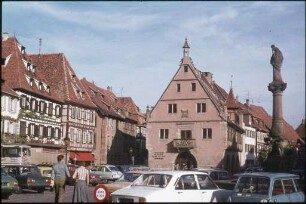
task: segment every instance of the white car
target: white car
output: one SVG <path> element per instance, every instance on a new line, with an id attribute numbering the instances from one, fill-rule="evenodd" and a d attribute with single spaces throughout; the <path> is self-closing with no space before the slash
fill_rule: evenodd
<path id="1" fill-rule="evenodd" d="M 220 189 L 206 173 L 195 171 L 157 171 L 153 172 L 149 172 L 145 173 L 135 180 L 131 185 L 111 193 L 111 202 L 181 202 L 225 202 L 233 190 L 228 190 Z"/>

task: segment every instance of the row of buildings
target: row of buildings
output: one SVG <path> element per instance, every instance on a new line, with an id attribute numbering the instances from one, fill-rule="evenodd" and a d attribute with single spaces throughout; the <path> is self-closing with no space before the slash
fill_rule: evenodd
<path id="1" fill-rule="evenodd" d="M 145 163 L 144 152 L 145 132 L 143 128 L 145 118 L 131 97 L 117 97 L 112 91 L 111 87 L 104 89 L 87 80 L 78 78 L 71 65 L 63 53 L 41 54 L 28 54 L 22 44 L 14 37 L 10 37 L 5 33 L 2 38 L 1 79 L 1 140 L 2 144 L 22 143 L 31 146 L 32 163 L 36 164 L 49 163 L 55 163 L 57 155 L 66 153 L 69 163 L 78 163 L 82 161 L 89 163 L 102 164 L 106 163 L 119 164 L 130 164 L 132 158 L 137 162 Z"/>
<path id="2" fill-rule="evenodd" d="M 265 138 L 268 138 L 272 123 L 272 118 L 262 107 L 251 104 L 248 99 L 243 105 L 235 98 L 233 87 L 227 92 L 214 81 L 212 72 L 203 72 L 196 68 L 190 56 L 190 47 L 186 38 L 183 48 L 183 55 L 179 68 L 155 105 L 147 109 L 145 114 L 141 113 L 137 106 L 130 97 L 118 97 L 112 92 L 111 87 L 102 88 L 84 78 L 80 80 L 77 76 L 69 62 L 63 53 L 29 55 L 15 37 L 4 36 L 2 40 L 1 114 L 1 139 L 3 143 L 26 143 L 32 147 L 32 156 L 34 163 L 54 162 L 56 154 L 67 152 L 70 163 L 76 163 L 83 161 L 99 164 L 107 163 L 112 164 L 145 164 L 152 168 L 187 169 L 206 166 L 223 168 L 233 173 L 239 171 L 240 166 L 249 166 L 256 165 L 257 158 L 260 152 L 266 148 Z M 284 120 L 284 127 L 285 139 L 292 144 L 298 143 L 304 145 L 304 141 L 288 123 Z"/>
<path id="3" fill-rule="evenodd" d="M 186 38 L 183 48 L 183 56 L 181 60 L 180 66 L 158 101 L 147 116 L 147 147 L 149 154 L 148 160 L 149 166 L 158 168 L 181 169 L 189 169 L 193 167 L 219 167 L 227 170 L 232 173 L 239 171 L 242 166 L 246 167 L 256 165 L 258 156 L 266 147 L 265 138 L 269 138 L 269 132 L 272 125 L 272 118 L 262 107 L 251 104 L 249 99 L 243 104 L 236 100 L 232 86 L 228 93 L 214 81 L 212 72 L 203 72 L 196 68 L 190 56 L 190 47 Z M 284 120 L 284 133 L 286 141 L 294 145 L 298 143 L 304 145 L 304 142 L 293 128 Z"/>

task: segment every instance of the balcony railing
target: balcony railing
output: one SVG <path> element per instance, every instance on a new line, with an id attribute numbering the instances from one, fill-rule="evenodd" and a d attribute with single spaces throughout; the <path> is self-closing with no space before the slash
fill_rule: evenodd
<path id="1" fill-rule="evenodd" d="M 191 149 L 195 148 L 195 139 L 174 139 L 173 142 L 173 147 L 176 148 L 187 148 Z"/>

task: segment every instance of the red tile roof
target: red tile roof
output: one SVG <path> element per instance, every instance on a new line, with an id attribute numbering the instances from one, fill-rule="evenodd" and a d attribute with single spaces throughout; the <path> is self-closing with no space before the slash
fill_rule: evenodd
<path id="1" fill-rule="evenodd" d="M 63 101 L 55 94 L 54 89 L 50 84 L 46 83 L 46 79 L 43 74 L 43 71 L 38 68 L 34 72 L 27 70 L 25 63 L 29 62 L 27 53 L 22 54 L 19 48 L 21 45 L 15 37 L 11 37 L 3 41 L 2 42 L 2 58 L 6 58 L 6 57 L 10 56 L 9 60 L 6 66 L 1 66 L 2 72 L 1 79 L 4 79 L 7 86 L 14 90 L 20 90 L 36 96 L 46 98 L 50 100 L 55 101 L 59 103 L 63 103 Z M 36 86 L 35 80 L 42 82 L 49 86 L 50 86 L 50 93 L 46 92 L 43 88 L 41 91 L 37 85 Z M 34 80 L 32 87 L 28 82 L 26 76 Z"/>
<path id="2" fill-rule="evenodd" d="M 227 98 L 225 104 L 227 107 L 227 108 L 234 109 L 238 109 L 239 107 L 239 105 L 234 96 L 233 89 L 231 88 Z"/>
<path id="3" fill-rule="evenodd" d="M 97 107 L 92 103 L 92 102 L 84 87 L 76 75 L 73 69 L 63 53 L 53 53 L 51 54 L 29 55 L 30 60 L 34 63 L 39 64 L 39 69 L 43 70 L 47 78 L 49 84 L 55 87 L 57 95 L 63 100 L 67 103 L 72 103 L 82 107 L 93 109 Z"/>
<path id="4" fill-rule="evenodd" d="M 305 119 L 303 119 L 301 123 L 297 128 L 296 131 L 299 136 L 305 141 L 305 127 L 306 123 L 305 125 Z"/>
<path id="5" fill-rule="evenodd" d="M 16 97 L 19 97 L 19 95 L 14 91 L 4 82 L 2 82 L 1 85 L 1 93 L 5 93 Z"/>

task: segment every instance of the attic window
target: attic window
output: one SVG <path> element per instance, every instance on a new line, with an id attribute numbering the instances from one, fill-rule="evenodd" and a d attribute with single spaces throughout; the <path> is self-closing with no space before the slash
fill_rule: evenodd
<path id="1" fill-rule="evenodd" d="M 39 90 L 42 90 L 43 85 L 42 82 L 39 82 Z"/>
<path id="2" fill-rule="evenodd" d="M 188 66 L 184 66 L 184 72 L 188 72 Z"/>
<path id="3" fill-rule="evenodd" d="M 27 65 L 27 70 L 30 71 L 31 67 L 31 63 L 28 62 Z"/>
<path id="4" fill-rule="evenodd" d="M 34 79 L 32 78 L 31 77 L 29 82 L 30 86 L 33 86 L 33 83 Z"/>
<path id="5" fill-rule="evenodd" d="M 32 67 L 32 71 L 34 74 L 36 70 L 36 66 L 33 65 Z"/>
<path id="6" fill-rule="evenodd" d="M 46 88 L 46 92 L 50 93 L 50 86 L 47 86 Z"/>
<path id="7" fill-rule="evenodd" d="M 6 58 L 1 58 L 1 65 L 5 65 Z"/>
<path id="8" fill-rule="evenodd" d="M 25 47 L 23 46 L 21 46 L 21 54 L 25 54 Z"/>

